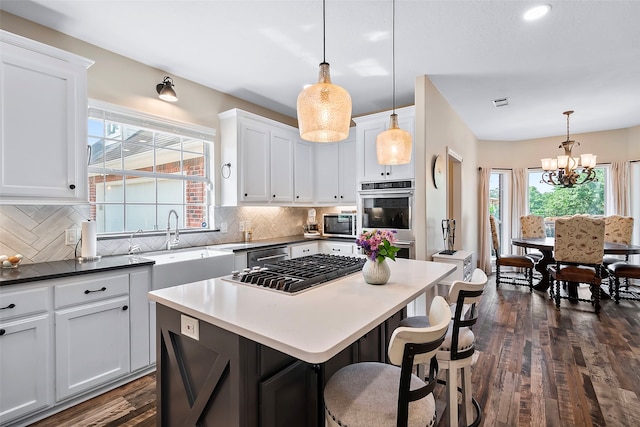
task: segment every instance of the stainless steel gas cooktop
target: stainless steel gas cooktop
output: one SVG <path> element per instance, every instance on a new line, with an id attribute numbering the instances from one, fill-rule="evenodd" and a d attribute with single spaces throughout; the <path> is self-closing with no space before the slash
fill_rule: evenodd
<path id="1" fill-rule="evenodd" d="M 360 257 L 320 254 L 316 254 L 303 257 L 287 260 L 250 269 L 245 269 L 241 272 L 235 271 L 229 276 L 224 276 L 223 280 L 266 288 L 292 294 L 298 293 L 334 279 L 342 277 L 362 270 L 366 258 Z"/>

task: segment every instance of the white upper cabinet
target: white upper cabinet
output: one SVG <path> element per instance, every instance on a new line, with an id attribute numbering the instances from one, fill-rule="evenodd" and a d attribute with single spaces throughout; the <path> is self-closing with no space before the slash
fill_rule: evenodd
<path id="1" fill-rule="evenodd" d="M 0 204 L 67 204 L 88 202 L 87 177 L 87 69 L 94 62 L 61 50 L 0 30 L 0 130 Z"/>
<path id="2" fill-rule="evenodd" d="M 409 132 L 413 140 L 411 162 L 405 165 L 386 166 L 378 164 L 376 150 L 376 139 L 379 134 L 388 129 L 391 111 L 384 112 L 358 117 L 353 119 L 356 123 L 357 159 L 357 182 L 365 182 L 387 180 L 398 180 L 413 179 L 415 175 L 414 163 L 415 153 L 415 108 L 411 106 L 396 109 L 400 128 Z"/>
<path id="3" fill-rule="evenodd" d="M 355 134 L 352 129 L 348 138 L 342 141 L 333 143 L 316 143 L 314 149 L 315 159 L 315 199 L 318 204 L 333 205 L 354 205 L 356 201 L 357 188 L 356 175 L 356 147 Z"/>
<path id="4" fill-rule="evenodd" d="M 293 203 L 294 181 L 294 146 L 297 140 L 297 129 L 238 109 L 234 109 L 219 114 L 221 129 L 221 159 L 223 164 L 231 164 L 223 168 L 221 183 L 221 204 L 228 206 L 247 204 L 266 204 L 289 205 Z"/>
<path id="5" fill-rule="evenodd" d="M 295 193 L 294 202 L 298 204 L 309 204 L 313 202 L 314 198 L 313 186 L 314 182 L 314 143 L 298 139 L 295 144 L 294 149 L 294 195 Z"/>

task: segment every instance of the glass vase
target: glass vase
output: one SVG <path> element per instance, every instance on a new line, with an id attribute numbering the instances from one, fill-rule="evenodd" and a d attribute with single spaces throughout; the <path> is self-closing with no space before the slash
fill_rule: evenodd
<path id="1" fill-rule="evenodd" d="M 386 284 L 390 277 L 390 269 L 386 261 L 386 258 L 381 261 L 372 261 L 371 259 L 367 258 L 362 270 L 363 277 L 368 284 L 375 285 L 381 285 Z"/>

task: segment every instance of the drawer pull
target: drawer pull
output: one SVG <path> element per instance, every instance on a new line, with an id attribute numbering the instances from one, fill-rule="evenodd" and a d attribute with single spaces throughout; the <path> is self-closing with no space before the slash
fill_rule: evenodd
<path id="1" fill-rule="evenodd" d="M 8 309 L 12 309 L 15 308 L 15 304 L 13 303 L 9 304 L 8 306 L 0 308 L 0 310 Z"/>
<path id="2" fill-rule="evenodd" d="M 85 290 L 84 293 L 87 294 L 97 292 L 101 292 L 106 291 L 106 287 L 103 286 L 101 289 L 95 290 Z"/>
<path id="3" fill-rule="evenodd" d="M 0 336 L 4 335 L 6 331 L 4 330 L 6 329 L 0 329 Z"/>
<path id="4" fill-rule="evenodd" d="M 123 312 L 124 311 L 128 310 L 128 306 L 126 305 L 122 307 Z"/>

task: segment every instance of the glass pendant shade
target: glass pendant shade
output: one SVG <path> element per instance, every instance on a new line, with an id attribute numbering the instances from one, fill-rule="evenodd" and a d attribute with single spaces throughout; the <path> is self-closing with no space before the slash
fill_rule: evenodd
<path id="1" fill-rule="evenodd" d="M 378 163 L 384 165 L 394 165 L 407 164 L 411 162 L 412 140 L 411 135 L 408 131 L 398 128 L 398 117 L 396 113 L 390 115 L 390 124 L 389 129 L 379 134 L 376 139 L 376 151 Z"/>
<path id="2" fill-rule="evenodd" d="M 304 89 L 297 98 L 297 110 L 298 124 L 301 138 L 308 141 L 317 142 L 336 142 L 348 138 L 351 121 L 352 105 L 350 94 L 343 88 L 331 83 L 329 67 L 328 63 L 324 62 L 320 64 L 319 79 L 318 83 Z"/>

